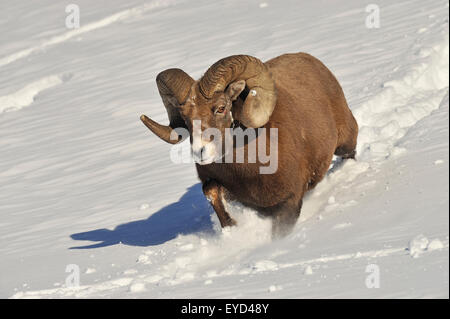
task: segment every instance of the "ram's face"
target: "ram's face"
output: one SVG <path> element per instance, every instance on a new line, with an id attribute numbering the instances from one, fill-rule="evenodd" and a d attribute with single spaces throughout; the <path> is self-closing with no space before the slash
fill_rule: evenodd
<path id="1" fill-rule="evenodd" d="M 176 134 L 178 129 L 188 130 L 194 156 L 200 164 L 207 164 L 223 157 L 225 148 L 229 149 L 227 141 L 227 129 L 231 127 L 234 119 L 247 128 L 258 128 L 263 126 L 268 122 L 276 104 L 276 96 L 275 83 L 267 66 L 258 59 L 247 55 L 235 55 L 220 60 L 213 64 L 197 82 L 181 69 L 168 69 L 158 74 L 156 80 L 159 92 L 167 112 L 170 121 L 169 125 L 162 125 L 144 115 L 141 116 L 141 120 L 152 132 L 163 140 L 171 144 L 176 144 L 183 140 L 184 134 Z"/>
<path id="2" fill-rule="evenodd" d="M 233 123 L 232 109 L 233 103 L 245 87 L 245 81 L 238 81 L 231 84 L 225 92 L 216 92 L 211 99 L 206 99 L 200 95 L 198 85 L 194 84 L 191 89 L 189 97 L 183 105 L 180 105 L 180 113 L 184 120 L 189 131 L 192 151 L 195 160 L 200 164 L 208 164 L 221 159 L 224 154 L 225 137 L 227 132 L 226 129 L 231 127 Z"/>

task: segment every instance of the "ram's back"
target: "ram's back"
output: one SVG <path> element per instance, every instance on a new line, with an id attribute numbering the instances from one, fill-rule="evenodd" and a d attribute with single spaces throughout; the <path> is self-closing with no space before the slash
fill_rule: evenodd
<path id="1" fill-rule="evenodd" d="M 315 136 L 333 138 L 334 133 L 337 133 L 338 137 L 335 144 L 339 144 L 339 139 L 343 132 L 341 131 L 357 127 L 356 123 L 347 104 L 343 91 L 338 81 L 328 68 L 318 59 L 306 53 L 294 53 L 290 54 L 284 54 L 270 60 L 265 63 L 271 72 L 276 84 L 279 97 L 288 96 L 290 101 L 286 101 L 280 104 L 281 108 L 273 112 L 279 114 L 282 108 L 290 108 L 281 113 L 288 113 L 297 124 L 303 124 L 303 127 L 310 127 L 309 131 Z M 317 131 L 324 133 L 316 135 Z"/>
<path id="2" fill-rule="evenodd" d="M 324 64 L 317 59 L 306 53 L 296 53 L 292 54 L 285 54 L 265 62 L 271 72 L 274 79 L 277 91 L 277 104 L 269 122 L 269 127 L 278 127 L 280 140 L 288 141 L 280 144 L 280 153 L 288 152 L 291 156 L 281 155 L 282 161 L 291 161 L 283 164 L 290 167 L 292 175 L 292 162 L 297 162 L 299 170 L 295 178 L 301 177 L 304 182 L 317 178 L 314 184 L 320 180 L 327 170 L 340 139 L 341 131 L 347 127 L 349 120 L 354 120 L 348 107 L 341 87 L 335 77 Z"/>

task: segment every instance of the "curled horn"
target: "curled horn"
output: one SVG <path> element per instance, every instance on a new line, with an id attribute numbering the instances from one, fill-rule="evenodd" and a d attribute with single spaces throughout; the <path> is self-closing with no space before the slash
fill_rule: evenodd
<path id="1" fill-rule="evenodd" d="M 233 107 L 233 116 L 247 127 L 254 128 L 261 127 L 267 123 L 275 107 L 276 101 L 276 94 L 275 85 L 271 75 L 267 67 L 258 59 L 254 57 L 245 55 L 235 55 L 220 60 L 210 67 L 199 82 L 199 88 L 201 93 L 206 99 L 210 99 L 217 92 L 223 92 L 230 83 L 239 80 L 245 80 L 249 92 L 242 106 L 237 106 Z"/>
<path id="2" fill-rule="evenodd" d="M 156 80 L 159 92 L 168 115 L 170 122 L 168 126 L 162 125 L 156 122 L 144 115 L 140 116 L 141 120 L 152 132 L 163 140 L 171 144 L 177 144 L 181 138 L 179 135 L 177 139 L 171 139 L 172 130 L 181 127 L 187 129 L 186 125 L 178 110 L 178 106 L 185 103 L 186 99 L 187 99 L 192 85 L 194 81 L 190 76 L 180 69 L 168 69 L 158 74 Z"/>

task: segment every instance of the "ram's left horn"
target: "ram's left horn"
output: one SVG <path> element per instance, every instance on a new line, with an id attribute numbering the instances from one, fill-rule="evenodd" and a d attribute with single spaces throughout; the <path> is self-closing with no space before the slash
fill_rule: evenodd
<path id="1" fill-rule="evenodd" d="M 140 119 L 148 129 L 160 138 L 166 142 L 171 144 L 175 144 L 179 142 L 182 138 L 177 134 L 177 139 L 171 139 L 171 134 L 173 130 L 174 129 L 169 126 L 162 125 L 156 122 L 149 118 L 145 115 L 141 115 Z"/>

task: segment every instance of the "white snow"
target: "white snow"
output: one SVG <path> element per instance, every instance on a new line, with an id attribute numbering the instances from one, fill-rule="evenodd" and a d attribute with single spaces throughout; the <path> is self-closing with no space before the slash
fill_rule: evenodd
<path id="1" fill-rule="evenodd" d="M 417 258 L 423 252 L 427 249 L 429 242 L 428 237 L 427 239 L 424 235 L 420 234 L 410 241 L 409 246 L 409 251 L 412 257 Z"/>
<path id="2" fill-rule="evenodd" d="M 146 291 L 145 283 L 141 283 L 139 282 L 137 283 L 133 283 L 130 287 L 130 292 L 136 293 L 140 293 Z"/>
<path id="3" fill-rule="evenodd" d="M 445 248 L 445 245 L 438 239 L 434 239 L 428 244 L 427 249 L 427 250 L 431 251 L 435 250 L 439 250 Z"/>
<path id="4" fill-rule="evenodd" d="M 25 298 L 202 298 L 349 298 L 449 298 L 449 183 L 448 86 L 449 66 L 448 1 L 376 1 L 380 9 L 380 28 L 367 29 L 365 4 L 357 0 L 305 1 L 223 1 L 120 0 L 77 1 L 82 16 L 80 29 L 65 28 L 65 5 L 56 1 L 22 2 L 4 0 L 7 9 L 0 12 L 0 201 L 0 297 Z M 321 59 L 338 78 L 360 127 L 357 161 L 335 159 L 326 178 L 305 197 L 301 217 L 291 234 L 282 240 L 271 241 L 269 220 L 258 217 L 254 211 L 234 202 L 226 206 L 240 226 L 223 229 L 202 193 L 193 164 L 171 163 L 169 146 L 152 135 L 138 120 L 142 112 L 163 123 L 168 121 L 154 81 L 157 74 L 167 68 L 180 67 L 197 79 L 216 60 L 232 54 L 250 54 L 265 60 L 287 52 L 305 51 Z M 67 286 L 66 265 L 79 265 L 80 287 Z M 366 287 L 367 267 L 379 270 L 379 288 Z"/>
<path id="5" fill-rule="evenodd" d="M 94 268 L 88 268 L 85 270 L 85 274 L 91 274 L 96 272 L 96 269 Z"/>
<path id="6" fill-rule="evenodd" d="M 31 104 L 32 104 L 36 96 L 41 92 L 48 89 L 59 85 L 63 83 L 62 77 L 55 75 L 51 76 L 45 77 L 32 83 L 27 85 L 23 88 L 11 94 L 4 96 L 0 96 L 0 113 L 8 111 L 18 110 Z"/>
<path id="7" fill-rule="evenodd" d="M 307 265 L 304 270 L 304 274 L 307 275 L 311 275 L 313 274 L 313 270 L 311 266 L 312 265 Z"/>

